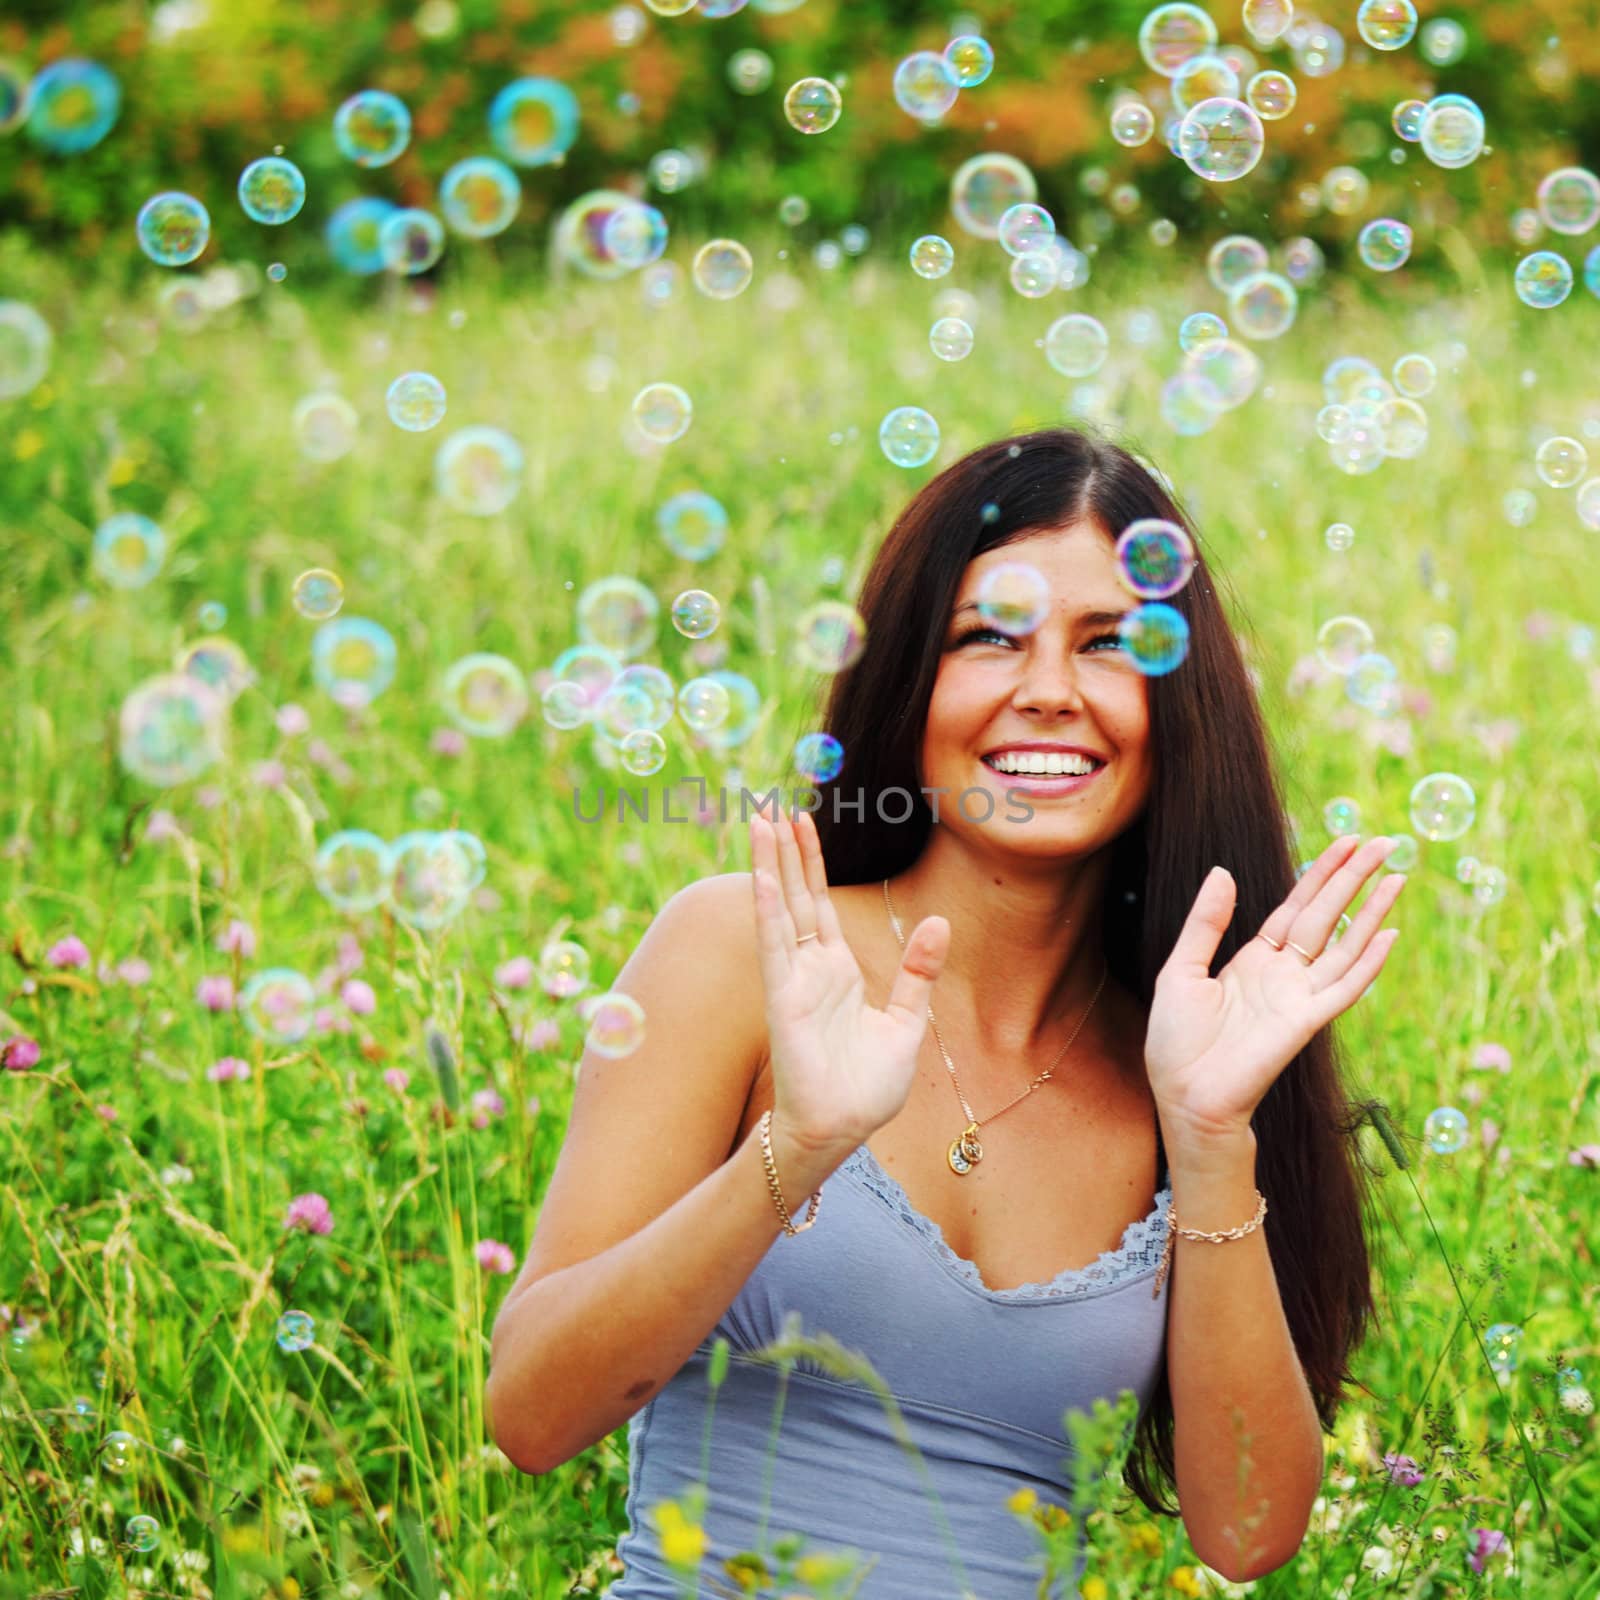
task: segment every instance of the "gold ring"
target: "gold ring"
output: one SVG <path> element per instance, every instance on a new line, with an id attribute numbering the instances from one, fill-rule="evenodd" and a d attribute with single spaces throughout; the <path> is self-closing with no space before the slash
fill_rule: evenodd
<path id="1" fill-rule="evenodd" d="M 1308 965 L 1314 962 L 1316 958 L 1313 954 L 1307 951 L 1292 941 L 1285 941 L 1286 947 L 1294 950 L 1303 957 Z"/>
<path id="2" fill-rule="evenodd" d="M 796 941 L 797 945 L 819 937 L 818 932 L 812 932 L 799 936 Z"/>
<path id="3" fill-rule="evenodd" d="M 1263 932 L 1258 932 L 1257 937 L 1265 941 L 1276 951 L 1280 951 L 1285 947 L 1282 942 L 1274 940 L 1268 935 Z"/>

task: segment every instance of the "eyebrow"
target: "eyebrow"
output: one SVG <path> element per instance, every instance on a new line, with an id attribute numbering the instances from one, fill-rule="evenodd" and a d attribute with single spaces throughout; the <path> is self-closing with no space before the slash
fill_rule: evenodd
<path id="1" fill-rule="evenodd" d="M 1130 608 L 1118 611 L 1095 610 L 1080 612 L 1077 617 L 1078 624 L 1086 626 L 1113 625 L 1120 623 L 1129 613 Z M 978 601 L 967 601 L 956 608 L 952 615 L 952 622 L 966 612 L 979 610 Z"/>

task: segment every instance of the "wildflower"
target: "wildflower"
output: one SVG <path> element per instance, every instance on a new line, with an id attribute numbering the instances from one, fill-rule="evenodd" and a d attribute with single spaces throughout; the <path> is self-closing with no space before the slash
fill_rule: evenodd
<path id="1" fill-rule="evenodd" d="M 313 1020 L 313 1028 L 319 1035 L 333 1032 L 346 1033 L 353 1031 L 353 1024 L 349 1018 L 329 1007 L 318 1007 L 315 1012 Z"/>
<path id="2" fill-rule="evenodd" d="M 1007 1509 L 1016 1514 L 1025 1514 L 1032 1510 L 1038 1499 L 1036 1492 L 1028 1487 L 1023 1487 L 1014 1492 L 1006 1501 Z"/>
<path id="3" fill-rule="evenodd" d="M 195 791 L 195 801 L 203 810 L 215 810 L 222 804 L 225 797 L 222 789 L 215 785 L 203 785 Z"/>
<path id="4" fill-rule="evenodd" d="M 383 1074 L 383 1079 L 387 1087 L 397 1094 L 404 1094 L 409 1084 L 409 1074 L 404 1068 L 393 1067 L 385 1070 Z"/>
<path id="5" fill-rule="evenodd" d="M 1080 1600 L 1107 1600 L 1109 1592 L 1105 1579 L 1096 1574 L 1085 1577 L 1079 1585 Z"/>
<path id="6" fill-rule="evenodd" d="M 279 732 L 286 737 L 292 738 L 300 736 L 308 732 L 311 724 L 309 715 L 300 705 L 288 703 L 278 709 L 275 715 L 275 723 Z"/>
<path id="7" fill-rule="evenodd" d="M 231 1010 L 236 1002 L 232 980 L 225 975 L 208 975 L 200 977 L 195 995 L 198 1003 L 211 1012 L 218 1013 Z"/>
<path id="8" fill-rule="evenodd" d="M 537 1117 L 542 1109 L 542 1103 L 539 1096 L 535 1095 L 529 1097 L 526 1103 L 527 1114 L 532 1117 Z"/>
<path id="9" fill-rule="evenodd" d="M 619 847 L 619 857 L 623 865 L 637 869 L 643 865 L 643 853 L 642 846 L 636 841 L 628 841 Z"/>
<path id="10" fill-rule="evenodd" d="M 557 1044 L 560 1038 L 560 1025 L 554 1019 L 544 1018 L 532 1023 L 520 1031 L 519 1042 L 530 1050 L 542 1050 L 550 1048 Z"/>
<path id="11" fill-rule="evenodd" d="M 1415 1460 L 1408 1455 L 1400 1455 L 1393 1453 L 1386 1453 L 1383 1457 L 1383 1462 L 1388 1471 L 1391 1482 L 1408 1488 L 1422 1481 L 1425 1476 L 1419 1469 Z"/>
<path id="12" fill-rule="evenodd" d="M 1394 1567 L 1394 1557 L 1392 1551 L 1380 1544 L 1370 1546 L 1362 1553 L 1361 1564 L 1363 1569 L 1374 1574 L 1381 1579 L 1391 1577 Z"/>
<path id="13" fill-rule="evenodd" d="M 207 1080 L 215 1082 L 242 1081 L 249 1078 L 251 1069 L 247 1061 L 241 1058 L 225 1055 L 208 1068 L 206 1074 Z"/>
<path id="14" fill-rule="evenodd" d="M 40 1045 L 29 1036 L 18 1035 L 10 1038 L 0 1045 L 0 1067 L 7 1071 L 19 1072 L 28 1070 L 37 1064 L 41 1055 Z"/>
<path id="15" fill-rule="evenodd" d="M 1489 1042 L 1480 1044 L 1475 1051 L 1472 1060 L 1472 1067 L 1482 1070 L 1496 1070 L 1507 1074 L 1511 1069 L 1512 1061 L 1509 1051 L 1501 1044 Z"/>
<path id="16" fill-rule="evenodd" d="M 112 1105 L 105 1103 L 97 1103 L 94 1108 L 96 1114 L 108 1124 L 116 1121 L 118 1116 L 116 1109 Z"/>
<path id="17" fill-rule="evenodd" d="M 1287 693 L 1292 697 L 1300 697 L 1311 687 L 1329 680 L 1334 676 L 1315 653 L 1309 653 L 1300 657 L 1291 670 L 1286 686 Z"/>
<path id="18" fill-rule="evenodd" d="M 1198 1596 L 1203 1593 L 1196 1570 L 1193 1566 L 1184 1565 L 1175 1568 L 1168 1578 L 1169 1585 L 1179 1593 L 1189 1596 Z"/>
<path id="19" fill-rule="evenodd" d="M 433 753 L 450 757 L 458 757 L 465 753 L 467 746 L 466 736 L 459 730 L 452 728 L 440 728 L 435 731 L 430 741 L 430 748 Z"/>
<path id="20" fill-rule="evenodd" d="M 505 990 L 516 990 L 530 987 L 536 974 L 535 966 L 531 958 L 525 955 L 519 955 L 497 966 L 494 973 L 495 986 Z"/>
<path id="21" fill-rule="evenodd" d="M 161 1169 L 160 1180 L 164 1186 L 172 1187 L 182 1183 L 189 1183 L 193 1181 L 194 1175 L 192 1169 L 182 1164 L 173 1164 Z"/>
<path id="22" fill-rule="evenodd" d="M 1548 613 L 1536 611 L 1527 615 L 1524 619 L 1524 633 L 1528 639 L 1537 641 L 1548 637 L 1554 632 L 1555 620 Z"/>
<path id="23" fill-rule="evenodd" d="M 473 1094 L 471 1102 L 473 1113 L 472 1123 L 473 1127 L 480 1130 L 488 1126 L 491 1117 L 503 1116 L 506 1108 L 503 1099 L 496 1090 L 491 1088 L 477 1091 Z"/>
<path id="24" fill-rule="evenodd" d="M 52 946 L 45 956 L 47 965 L 58 968 L 87 968 L 91 963 L 90 953 L 85 943 L 75 935 L 69 935 Z"/>
<path id="25" fill-rule="evenodd" d="M 1400 759 L 1408 759 L 1414 754 L 1414 738 L 1411 723 L 1400 719 L 1392 719 L 1383 723 L 1376 736 L 1376 743 Z"/>
<path id="26" fill-rule="evenodd" d="M 286 1228 L 299 1228 L 307 1232 L 325 1235 L 332 1232 L 333 1223 L 328 1202 L 320 1193 L 310 1192 L 293 1198 L 288 1207 L 284 1224 Z"/>
<path id="27" fill-rule="evenodd" d="M 155 843 L 167 839 L 182 838 L 182 830 L 173 814 L 169 810 L 159 808 L 152 811 L 147 822 L 143 837 L 146 842 Z"/>
<path id="28" fill-rule="evenodd" d="M 1586 1144 L 1571 1151 L 1568 1158 L 1569 1164 L 1583 1167 L 1600 1168 L 1600 1144 Z"/>
<path id="29" fill-rule="evenodd" d="M 254 956 L 256 949 L 256 936 L 251 926 L 242 920 L 232 919 L 218 935 L 215 946 L 219 951 L 249 959 Z"/>
<path id="30" fill-rule="evenodd" d="M 347 930 L 340 935 L 336 964 L 338 976 L 345 977 L 358 970 L 362 966 L 364 958 L 359 941 L 354 934 Z"/>
<path id="31" fill-rule="evenodd" d="M 152 975 L 152 968 L 150 963 L 142 958 L 130 957 L 118 963 L 114 970 L 114 975 L 118 980 L 131 987 L 141 986 L 149 981 Z"/>
<path id="32" fill-rule="evenodd" d="M 705 1553 L 707 1538 L 704 1529 L 685 1519 L 682 1509 L 674 1502 L 666 1501 L 654 1508 L 662 1555 L 671 1565 L 693 1569 L 697 1568 Z"/>
<path id="33" fill-rule="evenodd" d="M 356 1015 L 370 1015 L 376 1010 L 376 998 L 372 987 L 361 979 L 346 979 L 340 990 L 340 998 L 349 1011 Z"/>
<path id="34" fill-rule="evenodd" d="M 268 758 L 254 764 L 251 773 L 251 781 L 257 787 L 276 790 L 283 788 L 287 780 L 287 770 L 281 761 L 274 758 Z"/>
<path id="35" fill-rule="evenodd" d="M 502 1274 L 508 1274 L 514 1269 L 514 1255 L 508 1244 L 492 1239 L 483 1239 L 477 1245 L 475 1251 L 477 1261 L 486 1271 Z"/>
<path id="36" fill-rule="evenodd" d="M 1140 1555 L 1148 1557 L 1155 1557 L 1160 1555 L 1164 1546 L 1164 1540 L 1158 1529 L 1151 1522 L 1143 1521 L 1129 1529 L 1129 1542 Z"/>
<path id="37" fill-rule="evenodd" d="M 1480 1125 L 1480 1138 L 1485 1150 L 1492 1150 L 1500 1138 L 1501 1130 L 1499 1124 L 1491 1119 L 1485 1118 Z"/>
<path id="38" fill-rule="evenodd" d="M 1490 1556 L 1502 1551 L 1510 1552 L 1507 1537 L 1502 1531 L 1479 1527 L 1472 1530 L 1471 1536 L 1474 1541 L 1474 1548 L 1468 1559 L 1475 1573 L 1481 1575 Z"/>

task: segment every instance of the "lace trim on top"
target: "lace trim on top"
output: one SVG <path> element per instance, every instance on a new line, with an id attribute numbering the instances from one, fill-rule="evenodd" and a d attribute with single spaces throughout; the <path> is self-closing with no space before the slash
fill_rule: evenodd
<path id="1" fill-rule="evenodd" d="M 1081 1268 L 1067 1269 L 1051 1280 L 994 1290 L 983 1282 L 977 1265 L 956 1253 L 947 1243 L 939 1225 L 916 1209 L 897 1180 L 882 1167 L 865 1143 L 854 1150 L 837 1171 L 849 1172 L 860 1184 L 932 1245 L 939 1258 L 961 1279 L 982 1294 L 1001 1301 L 1084 1298 L 1157 1267 L 1167 1234 L 1166 1211 L 1173 1195 L 1170 1184 L 1157 1192 L 1151 1213 L 1128 1224 L 1120 1244 Z"/>

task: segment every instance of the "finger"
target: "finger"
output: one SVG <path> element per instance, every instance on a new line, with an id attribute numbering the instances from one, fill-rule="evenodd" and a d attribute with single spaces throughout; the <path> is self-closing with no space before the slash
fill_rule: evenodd
<path id="1" fill-rule="evenodd" d="M 763 817 L 753 815 L 750 822 L 752 863 L 757 882 L 756 887 L 758 923 L 764 941 L 769 931 L 777 941 L 783 957 L 782 963 L 768 976 L 781 981 L 790 972 L 789 954 L 793 950 L 796 934 L 782 892 L 775 834 L 771 824 Z M 764 873 L 765 885 L 759 881 Z"/>
<path id="2" fill-rule="evenodd" d="M 792 936 L 786 928 L 781 908 L 781 894 L 775 880 L 767 869 L 757 866 L 752 873 L 753 891 L 755 900 L 759 958 L 764 986 L 768 995 L 775 993 L 788 979 L 791 969 Z"/>
<path id="3" fill-rule="evenodd" d="M 1324 1026 L 1356 1003 L 1380 973 L 1390 952 L 1399 938 L 1400 929 L 1384 929 L 1370 942 L 1360 958 L 1338 982 L 1319 993 L 1318 999 L 1324 1003 L 1326 1020 L 1318 1026 Z"/>
<path id="4" fill-rule="evenodd" d="M 777 852 L 783 892 L 788 912 L 798 936 L 816 931 L 815 915 L 791 818 L 780 807 L 776 827 Z"/>
<path id="5" fill-rule="evenodd" d="M 1232 917 L 1236 901 L 1236 882 L 1226 870 L 1219 866 L 1213 868 L 1202 883 L 1189 913 L 1173 946 L 1164 969 L 1203 979 L 1209 976 L 1211 964 Z"/>
<path id="6" fill-rule="evenodd" d="M 950 924 L 944 917 L 930 915 L 920 923 L 909 937 L 885 1010 L 908 1024 L 915 1023 L 919 1029 L 925 1024 L 933 986 L 944 964 L 950 941 Z"/>
<path id="7" fill-rule="evenodd" d="M 1334 929 L 1364 883 L 1379 867 L 1394 847 L 1394 840 L 1380 836 L 1364 843 L 1317 893 L 1308 905 L 1295 917 L 1289 937 L 1308 950 L 1321 953 Z"/>
<path id="8" fill-rule="evenodd" d="M 1287 897 L 1265 922 L 1260 931 L 1281 942 L 1286 936 L 1299 912 L 1309 904 L 1338 868 L 1359 845 L 1358 835 L 1345 835 L 1335 840 L 1306 868 Z"/>
<path id="9" fill-rule="evenodd" d="M 808 811 L 802 813 L 797 825 L 798 841 L 806 884 L 812 899 L 816 928 L 819 934 L 819 942 L 826 945 L 842 938 L 842 931 L 828 891 L 824 857 L 812 814 Z"/>
<path id="10" fill-rule="evenodd" d="M 1364 952 L 1398 898 L 1405 881 L 1405 874 L 1397 874 L 1377 884 L 1368 895 L 1359 913 L 1338 943 L 1330 947 L 1315 964 L 1313 992 L 1320 992 L 1343 978 Z"/>

